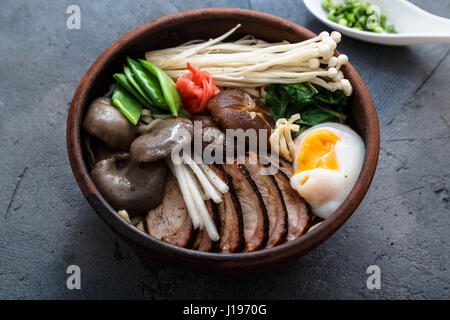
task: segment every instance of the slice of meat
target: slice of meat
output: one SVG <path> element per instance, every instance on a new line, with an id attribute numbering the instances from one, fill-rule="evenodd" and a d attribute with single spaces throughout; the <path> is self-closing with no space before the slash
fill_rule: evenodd
<path id="1" fill-rule="evenodd" d="M 228 253 L 239 252 L 243 250 L 245 242 L 244 243 L 243 223 L 242 210 L 235 191 L 231 182 L 231 178 L 225 173 L 221 165 L 212 165 L 211 167 L 214 171 L 229 187 L 229 192 L 223 194 L 223 201 L 217 205 L 217 211 L 220 222 L 220 237 L 219 250 L 223 253 Z"/>
<path id="2" fill-rule="evenodd" d="M 279 159 L 279 170 L 285 174 L 288 178 L 291 178 L 294 174 L 294 169 L 292 163 L 288 161 L 281 157 Z"/>
<path id="3" fill-rule="evenodd" d="M 307 231 L 310 225 L 310 221 L 311 217 L 308 207 L 305 201 L 295 190 L 291 188 L 289 179 L 282 171 L 278 171 L 274 176 L 282 195 L 284 201 L 288 216 L 288 228 L 287 241 L 291 241 L 299 237 Z"/>
<path id="4" fill-rule="evenodd" d="M 150 235 L 156 238 L 181 247 L 188 247 L 191 243 L 194 233 L 193 227 L 183 198 L 177 180 L 172 174 L 169 173 L 166 188 L 166 192 L 163 201 L 159 207 L 149 211 L 146 217 L 147 230 Z"/>
<path id="5" fill-rule="evenodd" d="M 206 230 L 207 229 L 203 229 L 198 232 L 192 248 L 199 251 L 208 252 L 214 252 L 218 251 L 219 247 L 219 241 L 213 241 L 209 236 Z M 213 201 L 209 200 L 205 202 L 205 204 L 208 210 L 210 216 L 214 222 L 220 235 L 220 221 L 219 216 L 217 212 L 217 208 Z"/>
<path id="6" fill-rule="evenodd" d="M 266 248 L 270 248 L 285 241 L 288 229 L 288 218 L 284 202 L 283 201 L 281 193 L 275 181 L 273 176 L 261 174 L 262 167 L 257 155 L 253 152 L 249 152 L 245 162 L 245 166 L 249 172 L 251 177 L 257 186 L 266 207 L 268 218 L 269 227 L 268 240 Z"/>
<path id="7" fill-rule="evenodd" d="M 283 172 L 288 178 L 290 178 L 294 175 L 294 171 L 293 164 L 280 156 L 278 156 L 274 155 L 273 157 L 266 155 L 263 157 L 259 155 L 260 160 L 261 158 L 261 163 L 266 167 L 270 168 L 270 171 L 269 169 L 270 174 L 274 174 L 279 171 Z"/>
<path id="8" fill-rule="evenodd" d="M 268 222 L 267 211 L 262 197 L 255 183 L 250 176 L 250 174 L 243 164 L 237 164 L 235 158 L 233 164 L 223 164 L 224 171 L 231 177 L 233 186 L 235 190 L 242 209 L 242 214 L 244 225 L 244 229 L 245 247 L 244 251 L 248 252 L 257 250 L 262 248 L 266 245 L 268 237 Z"/>

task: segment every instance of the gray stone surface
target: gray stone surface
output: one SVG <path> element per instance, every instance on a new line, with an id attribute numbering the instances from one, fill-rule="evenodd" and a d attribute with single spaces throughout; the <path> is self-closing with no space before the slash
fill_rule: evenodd
<path id="1" fill-rule="evenodd" d="M 410 298 L 449 298 L 450 224 L 450 165 L 450 58 L 448 45 L 437 44 L 403 47 L 379 46 L 344 38 L 339 49 L 346 53 L 367 84 L 378 110 L 382 138 L 379 165 L 373 184 L 364 201 L 349 221 L 332 237 L 317 249 L 297 261 L 272 271 L 232 277 L 192 274 L 146 259 L 116 238 L 95 214 L 77 187 L 67 159 L 65 143 L 65 127 L 69 104 L 78 82 L 94 59 L 116 39 L 137 26 L 162 15 L 191 8 L 214 6 L 241 7 L 273 13 L 319 32 L 328 28 L 309 15 L 301 1 L 186 1 L 182 0 L 162 1 L 49 1 L 1 0 L 0 20 L 0 298 L 17 299 L 40 298 L 46 299 L 137 298 L 268 298 L 296 299 L 333 298 L 367 299 Z M 66 267 L 71 264 L 80 265 L 82 272 L 82 290 L 66 290 Z M 382 289 L 373 291 L 366 289 L 366 268 L 373 264 L 380 265 L 382 273 Z M 82 17 L 81 31 L 66 29 L 67 5 L 80 4 Z M 450 18 L 450 2 L 446 0 L 432 1 L 412 1 L 434 13 Z"/>

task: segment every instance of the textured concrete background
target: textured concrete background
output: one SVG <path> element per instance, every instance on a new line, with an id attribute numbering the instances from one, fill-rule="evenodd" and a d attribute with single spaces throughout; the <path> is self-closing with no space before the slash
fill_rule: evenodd
<path id="1" fill-rule="evenodd" d="M 70 101 L 80 79 L 96 57 L 121 35 L 154 18 L 185 9 L 218 6 L 249 8 L 274 14 L 303 25 L 317 33 L 328 28 L 309 15 L 301 1 L 199 1 L 177 0 L 155 1 L 51 1 L 1 0 L 0 29 L 0 298 L 17 299 L 40 298 L 88 298 L 234 298 L 238 299 L 255 298 L 309 299 L 318 298 L 382 299 L 393 298 L 449 298 L 450 224 L 450 160 L 450 63 L 449 46 L 443 44 L 402 47 L 387 47 L 360 42 L 344 37 L 339 49 L 348 55 L 370 90 L 379 114 L 382 138 L 379 165 L 373 184 L 364 201 L 349 221 L 328 241 L 301 259 L 272 271 L 241 276 L 224 277 L 189 273 L 146 259 L 116 238 L 95 214 L 77 187 L 67 159 L 65 141 L 66 119 Z M 80 265 L 82 272 L 82 290 L 66 290 L 66 267 L 71 264 Z M 382 289 L 373 291 L 366 289 L 366 268 L 373 264 L 380 265 L 382 273 Z M 450 18 L 450 2 L 446 0 L 426 1 L 412 1 L 434 13 Z M 66 25 L 66 7 L 77 3 L 81 9 L 81 30 L 67 30 Z"/>

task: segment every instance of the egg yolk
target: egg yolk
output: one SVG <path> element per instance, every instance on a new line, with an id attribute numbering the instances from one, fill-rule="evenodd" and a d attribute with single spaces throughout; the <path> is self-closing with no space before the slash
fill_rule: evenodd
<path id="1" fill-rule="evenodd" d="M 310 133 L 306 136 L 301 144 L 299 154 L 297 158 L 298 169 L 296 170 L 295 174 L 305 171 L 319 168 L 331 170 L 339 170 L 339 165 L 335 151 L 335 145 L 341 139 L 332 132 L 328 130 L 318 130 Z"/>

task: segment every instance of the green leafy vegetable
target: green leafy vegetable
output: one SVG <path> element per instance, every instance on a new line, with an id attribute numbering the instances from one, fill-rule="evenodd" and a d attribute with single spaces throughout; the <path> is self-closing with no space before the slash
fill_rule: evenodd
<path id="1" fill-rule="evenodd" d="M 397 33 L 393 25 L 386 25 L 387 16 L 380 12 L 380 7 L 373 5 L 369 2 L 363 3 L 362 1 L 352 0 L 344 0 L 344 2 L 337 2 L 333 0 L 324 0 L 322 3 L 322 8 L 328 12 L 328 19 L 336 23 L 352 28 L 360 30 L 380 33 L 384 31 L 391 33 Z"/>
<path id="2" fill-rule="evenodd" d="M 307 107 L 301 114 L 301 119 L 296 122 L 299 124 L 308 126 L 312 126 L 325 122 L 333 121 L 335 117 L 331 114 L 327 112 L 325 112 L 321 109 L 316 107 Z"/>
<path id="3" fill-rule="evenodd" d="M 302 83 L 300 84 L 285 85 L 281 87 L 284 89 L 284 90 L 292 100 L 296 101 L 297 104 L 304 105 L 308 105 L 314 103 L 314 97 L 318 92 L 318 91 L 312 84 L 308 83 Z"/>
<path id="4" fill-rule="evenodd" d="M 289 101 L 287 93 L 283 90 L 278 90 L 280 85 L 273 84 L 268 87 L 266 96 L 265 100 L 265 104 L 268 108 L 275 122 L 280 118 L 285 118 L 286 110 Z"/>
<path id="5" fill-rule="evenodd" d="M 117 107 L 134 125 L 137 125 L 142 112 L 142 107 L 138 100 L 137 100 L 119 83 L 117 83 L 113 92 L 112 101 L 113 105 Z"/>
<path id="6" fill-rule="evenodd" d="M 323 105 L 345 105 L 347 102 L 347 97 L 342 90 L 338 90 L 333 92 L 322 87 L 318 86 L 316 86 L 317 90 L 317 95 L 316 93 L 313 100 L 315 104 L 320 104 L 321 101 Z M 308 84 L 312 86 L 312 85 L 308 83 Z"/>
<path id="7" fill-rule="evenodd" d="M 275 121 L 281 118 L 289 118 L 296 113 L 300 113 L 301 119 L 295 123 L 302 125 L 302 130 L 315 125 L 325 122 L 339 120 L 337 119 L 346 120 L 346 115 L 342 112 L 347 104 L 347 96 L 340 90 L 333 92 L 319 86 L 307 82 L 296 84 L 273 84 L 268 87 L 265 103 Z"/>

